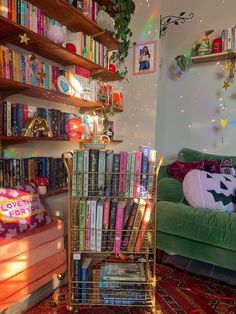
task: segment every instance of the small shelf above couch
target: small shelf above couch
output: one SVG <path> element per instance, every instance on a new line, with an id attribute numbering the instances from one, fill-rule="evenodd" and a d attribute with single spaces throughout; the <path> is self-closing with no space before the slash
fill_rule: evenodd
<path id="1" fill-rule="evenodd" d="M 230 53 L 228 52 L 220 52 L 222 53 L 217 53 L 201 56 L 197 56 L 191 57 L 191 60 L 193 64 L 209 62 L 211 62 L 223 60 L 227 57 L 228 57 Z M 235 55 L 236 53 L 236 52 L 231 52 Z"/>

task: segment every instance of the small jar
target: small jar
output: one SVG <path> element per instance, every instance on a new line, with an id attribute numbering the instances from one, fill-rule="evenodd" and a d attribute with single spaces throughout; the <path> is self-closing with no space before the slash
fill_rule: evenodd
<path id="1" fill-rule="evenodd" d="M 212 45 L 212 53 L 218 53 L 222 52 L 222 40 L 221 38 L 217 38 L 213 40 Z"/>

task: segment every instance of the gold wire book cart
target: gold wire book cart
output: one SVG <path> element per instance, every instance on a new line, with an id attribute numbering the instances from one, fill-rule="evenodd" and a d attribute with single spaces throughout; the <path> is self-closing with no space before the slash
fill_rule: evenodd
<path id="1" fill-rule="evenodd" d="M 157 176 L 163 160 L 162 156 L 158 155 L 158 161 L 155 165 L 155 173 L 137 173 L 139 174 L 112 172 L 106 173 L 73 170 L 73 157 L 74 152 L 63 153 L 64 163 L 68 172 L 68 275 L 69 305 L 71 310 L 76 313 L 77 309 L 82 306 L 112 306 L 147 307 L 156 314 L 155 290 L 156 286 L 156 234 L 157 212 L 156 208 L 157 196 Z M 148 190 L 146 197 L 126 197 L 118 193 L 112 194 L 112 188 L 109 183 L 113 186 L 124 177 L 127 183 L 135 181 L 137 176 L 142 176 L 153 182 L 153 188 Z M 136 213 L 143 209 L 148 216 L 147 208 L 150 208 L 149 213 L 152 217 L 150 223 L 145 224 L 145 218 L 149 221 L 150 217 L 143 217 L 138 229 L 134 227 L 136 216 L 132 216 L 132 211 L 136 204 Z M 98 181 L 102 178 L 105 184 L 103 191 L 94 189 L 93 183 Z M 119 209 L 123 214 L 122 227 L 117 217 Z M 114 205 L 116 209 L 116 217 L 112 219 Z M 121 209 L 130 207 L 128 215 Z M 109 210 L 105 211 L 106 203 L 110 204 Z M 109 217 L 105 218 L 105 212 L 109 212 Z M 99 206 L 103 208 L 99 214 Z"/>

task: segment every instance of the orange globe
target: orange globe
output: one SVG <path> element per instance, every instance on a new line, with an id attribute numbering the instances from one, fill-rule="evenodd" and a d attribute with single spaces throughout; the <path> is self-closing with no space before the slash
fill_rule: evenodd
<path id="1" fill-rule="evenodd" d="M 65 125 L 65 131 L 69 138 L 72 139 L 79 139 L 83 136 L 84 136 L 86 131 L 86 127 L 82 119 L 78 118 L 72 118 L 68 120 Z"/>

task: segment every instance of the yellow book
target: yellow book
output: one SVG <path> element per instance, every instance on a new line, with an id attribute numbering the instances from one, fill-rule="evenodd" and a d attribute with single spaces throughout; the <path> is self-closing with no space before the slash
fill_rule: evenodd
<path id="1" fill-rule="evenodd" d="M 2 15 L 2 0 L 0 0 L 0 15 Z"/>

